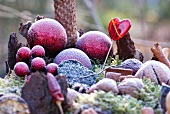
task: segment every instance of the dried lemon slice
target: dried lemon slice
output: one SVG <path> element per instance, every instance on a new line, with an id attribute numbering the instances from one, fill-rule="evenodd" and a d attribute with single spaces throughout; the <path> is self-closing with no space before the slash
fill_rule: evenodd
<path id="1" fill-rule="evenodd" d="M 30 114 L 30 112 L 27 104 L 21 97 L 14 94 L 9 94 L 5 95 L 1 97 L 0 98 L 0 114 Z"/>

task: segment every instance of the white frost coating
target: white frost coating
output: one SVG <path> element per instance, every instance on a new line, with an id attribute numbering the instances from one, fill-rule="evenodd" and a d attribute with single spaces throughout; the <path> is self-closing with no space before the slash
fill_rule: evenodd
<path id="1" fill-rule="evenodd" d="M 112 91 L 113 93 L 118 94 L 119 93 L 119 89 L 118 91 L 116 80 L 115 82 L 113 79 L 106 78 L 104 78 L 90 88 L 89 92 L 93 92 L 95 90 L 102 90 L 106 92 Z"/>
<path id="2" fill-rule="evenodd" d="M 121 94 L 128 94 L 134 97 L 136 97 L 136 93 L 134 92 L 138 92 L 138 90 L 144 87 L 144 85 L 142 81 L 142 79 L 134 78 L 126 78 L 118 85 L 118 89 Z"/>
<path id="3" fill-rule="evenodd" d="M 156 83 L 157 84 L 162 84 L 163 82 L 169 85 L 170 85 L 170 81 L 169 83 L 170 77 L 170 71 L 168 67 L 164 64 L 158 61 L 151 60 L 146 62 L 142 65 L 142 66 L 138 71 L 135 76 L 139 78 L 143 78 L 145 76 L 146 78 L 150 78 L 151 80 L 152 81 Z"/>

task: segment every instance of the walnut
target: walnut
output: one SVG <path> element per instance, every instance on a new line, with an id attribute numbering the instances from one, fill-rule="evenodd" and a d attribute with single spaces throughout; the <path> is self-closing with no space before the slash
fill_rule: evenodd
<path id="1" fill-rule="evenodd" d="M 152 82 L 156 82 L 154 83 L 158 84 L 162 85 L 163 81 L 166 84 L 170 85 L 170 71 L 168 67 L 164 64 L 158 61 L 152 60 L 145 62 L 135 75 L 135 77 L 141 78 L 146 77 L 146 78 L 150 78 Z"/>
<path id="2" fill-rule="evenodd" d="M 142 79 L 134 78 L 125 78 L 118 86 L 119 93 L 122 94 L 128 94 L 132 96 L 133 97 L 137 97 L 136 94 L 136 92 L 140 91 L 138 90 L 144 87 L 144 85 L 142 81 Z"/>
<path id="3" fill-rule="evenodd" d="M 118 94 L 119 93 L 116 82 L 115 81 L 115 80 L 107 78 L 103 78 L 103 79 L 99 81 L 99 82 L 92 86 L 91 87 L 89 90 L 89 93 L 93 92 L 95 90 L 102 90 L 106 92 L 112 91 L 113 93 Z"/>

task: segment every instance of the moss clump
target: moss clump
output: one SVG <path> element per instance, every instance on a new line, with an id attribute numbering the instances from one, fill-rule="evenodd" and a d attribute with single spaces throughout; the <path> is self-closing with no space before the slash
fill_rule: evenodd
<path id="1" fill-rule="evenodd" d="M 8 75 L 5 79 L 1 78 L 0 79 L 0 94 L 3 94 L 1 95 L 9 93 L 14 93 L 18 95 L 21 95 L 21 88 L 22 88 L 25 81 L 25 79 L 20 77 L 16 76 L 12 70 L 12 72 L 9 77 Z"/>
<path id="2" fill-rule="evenodd" d="M 95 92 L 91 94 L 83 94 L 79 96 L 72 109 L 70 109 L 70 113 L 79 111 L 80 112 L 84 110 L 85 109 L 92 107 L 96 112 L 109 111 L 112 113 L 117 114 L 140 114 L 143 107 L 151 107 L 154 109 L 155 113 L 156 114 L 161 114 L 162 112 L 159 101 L 160 90 L 160 86 L 157 86 L 148 79 L 144 79 L 143 81 L 145 85 L 146 86 L 142 89 L 140 89 L 140 91 L 138 94 L 139 98 L 138 99 L 134 98 L 129 95 L 115 95 L 111 92 L 106 92 L 108 93 L 101 91 Z"/>

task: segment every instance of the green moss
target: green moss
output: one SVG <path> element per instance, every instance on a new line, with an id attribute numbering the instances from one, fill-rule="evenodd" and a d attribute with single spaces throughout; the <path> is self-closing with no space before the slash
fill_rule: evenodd
<path id="1" fill-rule="evenodd" d="M 0 79 L 0 92 L 1 94 L 14 93 L 18 95 L 22 94 L 21 93 L 21 89 L 24 83 L 25 79 L 19 77 L 15 75 L 13 71 L 12 72 L 9 77 L 8 75 L 5 79 L 1 78 Z"/>
<path id="2" fill-rule="evenodd" d="M 145 85 L 144 89 L 141 89 L 139 93 L 138 94 L 138 99 L 134 98 L 129 95 L 115 95 L 111 92 L 105 93 L 107 92 L 100 91 L 90 94 L 83 94 L 79 96 L 76 102 L 70 112 L 80 111 L 80 112 L 85 109 L 91 107 L 97 111 L 101 110 L 106 111 L 111 111 L 111 113 L 118 114 L 140 114 L 143 107 L 151 107 L 154 109 L 155 113 L 156 114 L 161 114 L 161 110 L 159 102 L 160 88 L 160 86 L 157 86 L 152 82 L 148 79 L 144 79 L 143 81 Z"/>

